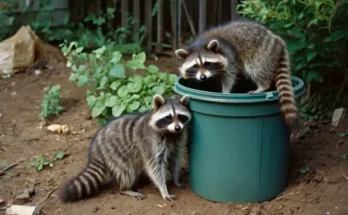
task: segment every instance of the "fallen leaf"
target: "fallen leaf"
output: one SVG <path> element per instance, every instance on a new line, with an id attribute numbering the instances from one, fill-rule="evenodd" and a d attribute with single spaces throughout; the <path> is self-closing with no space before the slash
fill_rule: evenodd
<path id="1" fill-rule="evenodd" d="M 59 133 L 65 134 L 69 132 L 69 129 L 67 125 L 53 124 L 51 126 L 50 124 L 47 128 L 47 130 L 54 132 Z"/>
<path id="2" fill-rule="evenodd" d="M 160 208 L 163 208 L 164 206 L 160 204 L 155 205 Z"/>

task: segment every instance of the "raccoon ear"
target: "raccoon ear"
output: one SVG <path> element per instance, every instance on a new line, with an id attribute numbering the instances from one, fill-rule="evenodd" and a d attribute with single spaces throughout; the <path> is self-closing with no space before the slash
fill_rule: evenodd
<path id="1" fill-rule="evenodd" d="M 219 44 L 218 40 L 214 40 L 216 39 L 212 40 L 211 40 L 207 46 L 207 48 L 208 50 L 213 52 L 216 53 L 219 51 Z"/>
<path id="2" fill-rule="evenodd" d="M 153 97 L 153 102 L 154 110 L 157 111 L 161 106 L 165 104 L 165 100 L 161 95 L 157 94 Z"/>
<path id="3" fill-rule="evenodd" d="M 186 95 L 184 96 L 180 99 L 180 103 L 185 106 L 187 106 L 190 98 L 188 98 L 190 97 Z"/>
<path id="4" fill-rule="evenodd" d="M 187 50 L 183 49 L 177 49 L 175 52 L 176 56 L 179 58 L 185 59 L 189 56 L 189 52 Z"/>

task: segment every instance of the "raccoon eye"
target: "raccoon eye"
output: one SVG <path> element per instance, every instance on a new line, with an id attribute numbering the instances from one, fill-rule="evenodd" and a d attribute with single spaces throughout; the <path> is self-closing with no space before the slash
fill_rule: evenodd
<path id="1" fill-rule="evenodd" d="M 172 120 L 172 116 L 171 115 L 167 115 L 165 118 L 165 119 L 170 120 Z"/>
<path id="2" fill-rule="evenodd" d="M 205 68 L 209 67 L 213 64 L 209 62 L 205 62 L 204 65 Z"/>
<path id="3" fill-rule="evenodd" d="M 179 118 L 180 122 L 185 123 L 187 121 L 188 121 L 189 118 L 187 116 L 183 115 L 178 115 L 178 120 Z"/>
<path id="4" fill-rule="evenodd" d="M 196 63 L 193 67 L 193 68 L 198 69 L 199 67 L 198 63 L 197 65 Z"/>

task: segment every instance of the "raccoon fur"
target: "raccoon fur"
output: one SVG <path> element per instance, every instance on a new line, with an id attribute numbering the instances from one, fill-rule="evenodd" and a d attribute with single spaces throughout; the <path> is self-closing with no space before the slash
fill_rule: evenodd
<path id="1" fill-rule="evenodd" d="M 176 50 L 175 54 L 184 61 L 179 68 L 180 72 L 184 79 L 192 78 L 200 82 L 206 81 L 212 77 L 218 77 L 221 83 L 221 87 L 222 93 L 230 93 L 234 86 L 238 75 L 244 75 L 257 85 L 257 89 L 249 92 L 250 94 L 262 92 L 269 90 L 274 84 L 280 96 L 281 113 L 283 113 L 286 123 L 291 126 L 298 123 L 298 110 L 296 106 L 291 80 L 290 62 L 286 44 L 284 40 L 270 30 L 262 25 L 252 21 L 244 20 L 237 20 L 211 29 L 205 32 L 201 35 L 191 44 L 186 47 Z"/>
<path id="2" fill-rule="evenodd" d="M 147 174 L 159 190 L 163 199 L 170 200 L 176 199 L 176 196 L 168 193 L 166 184 L 168 172 L 171 172 L 173 182 L 176 187 L 181 188 L 185 187 L 179 183 L 179 173 L 181 169 L 181 162 L 187 141 L 186 125 L 191 121 L 191 114 L 187 108 L 189 97 L 185 96 L 180 99 L 165 99 L 159 95 L 155 95 L 153 99 L 154 110 L 143 113 L 133 114 L 128 114 L 112 120 L 99 130 L 91 142 L 88 153 L 88 162 L 85 168 L 73 178 L 68 181 L 63 188 L 60 197 L 63 202 L 72 202 L 92 195 L 97 193 L 107 181 L 109 177 L 119 183 L 120 194 L 131 196 L 140 199 L 146 198 L 143 194 L 132 190 L 133 186 L 141 174 Z"/>

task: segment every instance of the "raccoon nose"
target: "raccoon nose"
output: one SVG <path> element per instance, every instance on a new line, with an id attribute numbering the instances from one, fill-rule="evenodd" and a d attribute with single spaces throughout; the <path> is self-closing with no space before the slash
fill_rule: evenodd
<path id="1" fill-rule="evenodd" d="M 181 130 L 181 126 L 180 125 L 176 125 L 174 129 L 176 130 L 174 131 L 178 131 L 177 132 Z"/>
<path id="2" fill-rule="evenodd" d="M 200 81 L 201 80 L 203 81 L 207 79 L 206 75 L 202 74 L 200 77 Z"/>

